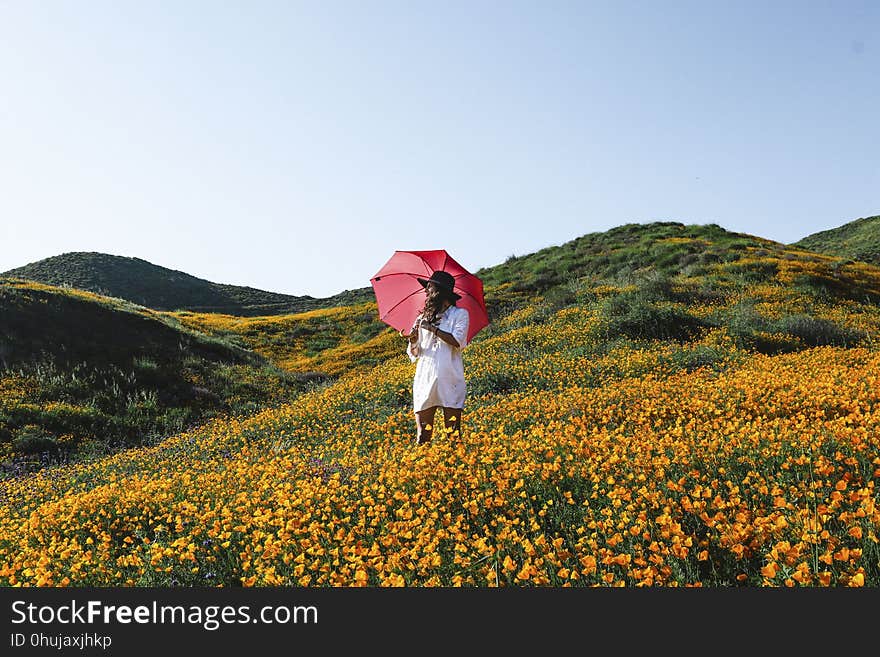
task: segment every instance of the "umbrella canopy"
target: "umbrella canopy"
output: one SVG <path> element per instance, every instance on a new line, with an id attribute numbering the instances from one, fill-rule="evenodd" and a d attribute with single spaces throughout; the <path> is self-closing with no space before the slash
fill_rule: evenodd
<path id="1" fill-rule="evenodd" d="M 376 297 L 380 320 L 400 331 L 408 331 L 423 308 L 426 298 L 426 291 L 418 279 L 428 279 L 434 271 L 445 271 L 455 278 L 454 291 L 462 297 L 455 304 L 469 311 L 468 343 L 481 330 L 489 324 L 483 293 L 483 285 L 480 279 L 466 270 L 443 250 L 423 251 L 396 251 L 380 270 L 370 279 Z"/>

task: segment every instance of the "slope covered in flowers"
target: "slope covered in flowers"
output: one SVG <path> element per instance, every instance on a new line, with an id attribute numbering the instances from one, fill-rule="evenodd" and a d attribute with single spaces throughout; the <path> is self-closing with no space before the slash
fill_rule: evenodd
<path id="1" fill-rule="evenodd" d="M 378 320 L 375 301 L 355 305 L 313 310 L 306 312 L 271 316 L 243 317 L 222 314 L 185 312 L 163 313 L 167 317 L 195 330 L 219 337 L 236 340 L 285 370 L 298 372 L 313 371 L 329 376 L 336 376 L 354 367 L 372 366 L 391 356 L 396 350 L 386 326 Z"/>
<path id="2" fill-rule="evenodd" d="M 343 369 L 337 381 L 247 418 L 218 419 L 150 448 L 132 450 L 93 463 L 63 466 L 0 482 L 0 584 L 9 585 L 77 586 L 82 585 L 533 586 L 880 586 L 878 482 L 880 473 L 880 353 L 876 347 L 880 314 L 876 305 L 853 298 L 795 293 L 780 256 L 763 279 L 725 286 L 732 263 L 717 264 L 714 285 L 685 276 L 663 284 L 593 282 L 571 287 L 568 299 L 539 298 L 498 320 L 464 351 L 469 388 L 463 436 L 439 435 L 430 446 L 415 447 L 409 401 L 413 367 L 387 332 L 377 336 L 391 355 L 377 364 Z M 849 272 L 865 290 L 879 290 L 877 269 L 855 265 Z M 809 275 L 823 277 L 837 261 L 812 259 Z"/>

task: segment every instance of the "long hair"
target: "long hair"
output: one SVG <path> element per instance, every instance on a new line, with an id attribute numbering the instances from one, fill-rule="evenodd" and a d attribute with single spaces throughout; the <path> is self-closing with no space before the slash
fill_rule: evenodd
<path id="1" fill-rule="evenodd" d="M 454 306 L 456 300 L 442 288 L 438 286 L 434 286 L 435 290 L 433 294 L 430 290 L 426 288 L 426 300 L 422 312 L 422 317 L 430 323 L 434 323 L 438 315 L 441 311 L 444 299 L 448 301 L 450 305 Z"/>

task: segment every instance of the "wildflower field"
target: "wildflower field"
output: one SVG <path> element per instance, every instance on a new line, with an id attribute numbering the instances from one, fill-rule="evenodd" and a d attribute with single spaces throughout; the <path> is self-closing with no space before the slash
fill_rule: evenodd
<path id="1" fill-rule="evenodd" d="M 219 417 L 158 443 L 90 461 L 60 465 L 0 481 L 0 584 L 7 586 L 454 586 L 859 587 L 880 585 L 880 348 L 880 310 L 875 303 L 802 294 L 791 287 L 792 262 L 778 261 L 771 279 L 740 285 L 717 295 L 698 295 L 683 277 L 659 296 L 655 287 L 609 283 L 573 286 L 566 300 L 536 298 L 492 323 L 464 352 L 468 394 L 461 437 L 438 430 L 433 444 L 416 447 L 410 402 L 413 369 L 391 330 L 365 336 L 358 346 L 334 337 L 338 351 L 316 352 L 342 374 L 281 404 L 246 416 Z M 880 290 L 879 269 L 857 264 L 852 270 L 866 289 Z M 371 343 L 383 358 L 341 368 L 346 353 L 369 353 Z M 835 264 L 831 259 L 813 264 L 816 277 Z M 315 311 L 322 322 L 332 311 Z"/>

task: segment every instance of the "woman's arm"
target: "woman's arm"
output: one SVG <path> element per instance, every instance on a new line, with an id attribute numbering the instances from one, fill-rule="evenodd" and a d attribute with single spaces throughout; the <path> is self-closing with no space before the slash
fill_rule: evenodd
<path id="1" fill-rule="evenodd" d="M 439 329 L 439 328 L 433 325 L 430 325 L 429 330 L 440 339 L 454 347 L 459 347 L 460 345 L 458 341 L 453 334 Z"/>
<path id="2" fill-rule="evenodd" d="M 421 322 L 421 316 L 419 316 L 408 334 L 405 334 L 401 331 L 399 331 L 399 336 L 407 338 L 407 347 L 406 352 L 412 363 L 419 357 L 419 330 Z"/>
<path id="3" fill-rule="evenodd" d="M 432 332 L 440 339 L 452 346 L 458 348 L 462 348 L 465 343 L 469 322 L 469 315 L 467 311 L 463 309 L 457 313 L 457 316 L 453 324 L 451 332 L 441 330 L 435 326 L 431 325 L 428 329 Z"/>

